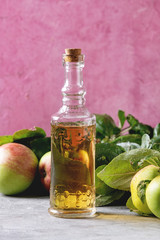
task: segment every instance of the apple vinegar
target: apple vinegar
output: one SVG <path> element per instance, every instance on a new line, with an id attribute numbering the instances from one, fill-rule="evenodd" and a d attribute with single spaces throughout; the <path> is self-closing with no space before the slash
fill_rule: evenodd
<path id="1" fill-rule="evenodd" d="M 95 126 L 82 127 L 76 126 L 52 126 L 52 132 L 51 136 L 52 140 L 52 150 L 53 171 L 51 187 L 51 205 L 54 209 L 58 209 L 63 211 L 72 210 L 82 210 L 86 211 L 93 208 L 95 203 L 94 175 L 94 154 Z"/>

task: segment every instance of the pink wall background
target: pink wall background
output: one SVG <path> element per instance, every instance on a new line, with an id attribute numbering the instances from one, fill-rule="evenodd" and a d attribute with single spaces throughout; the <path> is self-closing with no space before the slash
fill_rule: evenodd
<path id="1" fill-rule="evenodd" d="M 62 56 L 65 48 L 72 47 L 82 48 L 83 52 L 86 56 L 86 66 L 84 70 L 84 81 L 87 91 L 87 105 L 90 111 L 96 113 L 109 113 L 117 122 L 117 113 L 118 109 L 122 109 L 129 113 L 133 114 L 141 121 L 153 126 L 160 121 L 160 1 L 156 0 L 66 0 L 0 0 L 0 135 L 11 134 L 15 131 L 24 128 L 30 128 L 34 126 L 38 126 L 44 128 L 49 135 L 50 131 L 50 118 L 51 114 L 57 111 L 61 105 L 61 90 L 64 80 L 64 74 L 62 64 Z"/>

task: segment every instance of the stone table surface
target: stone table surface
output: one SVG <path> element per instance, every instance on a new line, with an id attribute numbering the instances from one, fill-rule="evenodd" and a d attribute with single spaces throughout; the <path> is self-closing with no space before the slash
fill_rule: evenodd
<path id="1" fill-rule="evenodd" d="M 49 201 L 49 196 L 39 197 L 12 197 L 0 195 L 0 240 L 6 240 L 10 239 L 14 240 L 25 239 L 54 240 L 77 239 L 90 240 L 117 239 L 121 240 L 130 239 L 128 240 L 137 239 L 137 240 L 144 239 L 155 240 L 160 238 L 160 219 L 149 217 L 141 217 L 129 211 L 126 207 L 116 206 L 97 207 L 97 217 L 88 219 L 66 219 L 53 217 L 48 213 Z"/>

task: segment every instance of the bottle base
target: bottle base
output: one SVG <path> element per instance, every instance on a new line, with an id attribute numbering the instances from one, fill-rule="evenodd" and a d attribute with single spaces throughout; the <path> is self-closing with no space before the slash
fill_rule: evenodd
<path id="1" fill-rule="evenodd" d="M 48 209 L 48 212 L 52 215 L 56 217 L 63 218 L 92 218 L 96 216 L 96 208 L 83 210 L 63 210 L 55 209 L 51 207 L 51 208 Z"/>

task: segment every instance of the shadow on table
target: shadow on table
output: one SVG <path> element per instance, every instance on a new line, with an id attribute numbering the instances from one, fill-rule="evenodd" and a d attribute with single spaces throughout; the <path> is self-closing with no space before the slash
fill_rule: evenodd
<path id="1" fill-rule="evenodd" d="M 112 211 L 104 212 L 97 212 L 95 218 L 97 220 L 103 220 L 116 222 L 131 223 L 139 223 L 143 222 L 147 223 L 152 222 L 157 222 L 159 225 L 160 221 L 160 220 L 153 216 L 146 217 L 138 215 L 135 213 L 130 213 L 129 211 L 127 215 L 126 210 L 124 214 L 122 210 L 118 212 L 115 212 L 115 209 L 112 213 Z"/>

